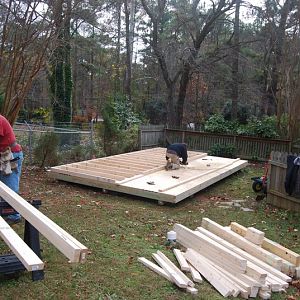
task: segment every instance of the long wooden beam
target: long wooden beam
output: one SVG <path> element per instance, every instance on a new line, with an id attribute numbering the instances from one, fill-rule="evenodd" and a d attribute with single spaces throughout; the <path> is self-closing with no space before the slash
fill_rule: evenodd
<path id="1" fill-rule="evenodd" d="M 44 267 L 44 263 L 20 237 L 9 225 L 0 215 L 0 236 L 21 262 L 28 271 L 33 271 L 42 270 Z"/>
<path id="2" fill-rule="evenodd" d="M 234 232 L 226 230 L 224 227 L 208 218 L 203 218 L 201 223 L 202 227 L 210 231 L 226 240 L 250 254 L 256 257 L 274 267 L 279 270 L 281 270 L 282 264 L 282 260 L 281 258 L 254 244 L 253 244 L 244 238 Z"/>
<path id="3" fill-rule="evenodd" d="M 242 272 L 246 271 L 247 264 L 247 260 L 223 246 L 201 233 L 195 231 L 195 232 L 184 226 L 180 224 L 175 224 L 173 229 L 176 233 L 176 238 L 178 242 L 182 245 L 187 248 L 191 248 L 197 251 L 206 257 L 214 261 L 219 259 L 217 254 L 222 253 L 221 261 L 217 262 L 232 268 L 233 268 Z"/>
<path id="4" fill-rule="evenodd" d="M 267 278 L 264 274 L 270 275 L 268 274 L 270 273 L 276 277 L 277 277 L 286 282 L 290 282 L 292 279 L 288 276 L 280 271 L 269 265 L 256 257 L 237 247 L 228 242 L 222 237 L 219 236 L 201 227 L 199 227 L 196 229 L 208 236 L 212 239 L 226 247 L 230 249 L 234 252 L 247 259 L 247 265 L 246 274 L 253 277 L 254 278 L 260 280 L 257 276 L 259 273 L 262 274 L 260 278 L 265 279 Z M 249 272 L 247 271 L 251 269 L 255 270 L 255 266 L 257 266 L 257 271 L 255 277 L 253 275 L 253 271 Z"/>
<path id="5" fill-rule="evenodd" d="M 81 262 L 85 261 L 88 249 L 69 234 L 68 234 L 54 222 L 26 201 L 20 196 L 13 191 L 0 181 L 0 191 L 1 197 L 13 207 L 17 211 L 29 222 L 47 239 L 59 250 L 67 257 L 69 258 L 70 262 Z"/>
<path id="6" fill-rule="evenodd" d="M 223 297 L 227 297 L 233 294 L 234 290 L 234 288 L 220 273 L 215 270 L 214 269 L 211 265 L 207 264 L 206 260 L 198 253 L 192 249 L 187 249 L 187 251 L 185 255 L 186 258 L 195 268 L 197 270 L 212 284 Z"/>
<path id="7" fill-rule="evenodd" d="M 300 266 L 300 254 L 297 253 L 283 246 L 278 243 L 266 238 L 264 238 L 261 247 L 275 254 L 284 259 L 297 266 L 297 267 Z M 233 221 L 230 225 L 231 230 L 237 233 L 242 236 L 246 236 L 247 228 Z"/>

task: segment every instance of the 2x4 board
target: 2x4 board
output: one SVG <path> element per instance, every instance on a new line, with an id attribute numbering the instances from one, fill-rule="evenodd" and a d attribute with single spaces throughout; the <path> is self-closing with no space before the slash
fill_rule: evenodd
<path id="1" fill-rule="evenodd" d="M 205 153 L 192 151 L 188 151 L 188 165 L 182 166 L 177 170 L 172 170 L 166 171 L 164 168 L 166 161 L 165 156 L 166 148 L 155 148 L 95 159 L 53 167 L 50 170 L 51 177 L 57 179 L 129 194 L 148 198 L 166 202 L 176 203 L 190 196 L 216 182 L 230 175 L 247 166 L 247 161 L 243 160 L 209 156 Z"/>

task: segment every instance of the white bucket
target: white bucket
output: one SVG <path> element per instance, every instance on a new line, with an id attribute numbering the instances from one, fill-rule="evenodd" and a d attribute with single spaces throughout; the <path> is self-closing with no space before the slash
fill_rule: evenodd
<path id="1" fill-rule="evenodd" d="M 167 239 L 170 241 L 176 241 L 176 232 L 174 231 L 170 231 L 168 232 L 167 233 Z"/>

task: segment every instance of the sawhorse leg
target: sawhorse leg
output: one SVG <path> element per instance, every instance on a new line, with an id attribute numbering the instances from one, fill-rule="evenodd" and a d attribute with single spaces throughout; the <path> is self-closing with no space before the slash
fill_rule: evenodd
<path id="1" fill-rule="evenodd" d="M 24 236 L 24 240 L 25 242 L 33 251 L 39 258 L 41 258 L 40 239 L 38 230 L 33 226 L 26 220 L 25 221 Z M 37 271 L 32 271 L 32 279 L 33 281 L 42 280 L 44 279 L 44 271 L 42 270 L 35 270 Z M 30 202 L 34 207 L 38 209 L 41 204 L 41 200 L 34 200 Z"/>

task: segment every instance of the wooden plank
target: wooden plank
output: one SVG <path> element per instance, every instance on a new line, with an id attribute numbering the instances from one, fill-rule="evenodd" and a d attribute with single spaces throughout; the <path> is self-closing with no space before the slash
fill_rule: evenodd
<path id="1" fill-rule="evenodd" d="M 74 173 L 81 174 L 81 173 L 88 174 L 98 176 L 104 178 L 108 178 L 116 180 L 121 180 L 125 178 L 124 174 L 120 175 L 107 172 L 96 171 L 92 170 L 86 169 L 83 170 L 77 167 L 75 167 L 65 166 L 67 172 L 71 171 L 73 175 Z"/>
<path id="2" fill-rule="evenodd" d="M 262 243 L 264 239 L 265 233 L 253 227 L 248 227 L 245 235 L 245 239 L 246 239 L 251 242 L 259 246 L 261 246 Z"/>
<path id="3" fill-rule="evenodd" d="M 269 274 L 270 273 L 279 278 L 287 282 L 291 282 L 291 278 L 283 273 L 262 261 L 251 255 L 245 251 L 233 245 L 219 236 L 201 227 L 198 227 L 197 230 L 201 230 L 202 234 L 203 233 L 207 232 L 208 236 L 212 239 L 235 252 L 246 259 L 247 259 L 247 265 L 246 274 L 250 265 L 254 271 L 255 266 L 257 266 L 257 272 L 259 273 L 264 272 L 261 274 L 264 274 L 264 279 L 266 278 L 265 274 Z M 247 275 L 251 276 L 250 274 Z M 255 276 L 254 279 L 256 279 Z"/>
<path id="4" fill-rule="evenodd" d="M 172 279 L 172 280 L 178 287 L 183 288 L 187 288 L 188 286 L 188 284 L 186 280 L 185 280 L 166 263 L 158 254 L 154 253 L 153 252 L 152 256 L 157 263 L 167 272 Z"/>
<path id="5" fill-rule="evenodd" d="M 168 190 L 172 189 L 180 185 L 182 185 L 194 180 L 195 180 L 206 175 L 210 174 L 219 170 L 227 167 L 231 165 L 240 160 L 238 157 L 237 159 L 236 159 L 229 163 L 221 166 L 217 168 L 214 168 L 208 171 L 201 174 L 196 175 L 192 177 L 186 179 L 186 180 L 179 182 L 181 183 L 174 184 L 163 189 L 161 189 L 158 191 L 163 192 L 164 192 Z"/>
<path id="6" fill-rule="evenodd" d="M 202 218 L 202 227 L 212 232 L 226 240 L 236 246 L 240 248 L 250 254 L 256 257 L 277 269 L 281 270 L 282 263 L 282 259 L 279 257 L 258 246 L 253 244 L 247 240 L 243 237 L 234 232 L 230 232 L 217 223 L 207 218 Z"/>
<path id="7" fill-rule="evenodd" d="M 239 275 L 243 275 L 241 273 L 233 274 L 230 272 L 224 269 L 217 264 L 210 262 L 211 265 L 215 268 L 220 271 L 220 273 L 224 275 L 237 284 L 242 289 L 247 291 L 248 295 L 251 293 L 251 287 L 250 285 L 246 283 L 242 280 L 238 278 Z"/>
<path id="8" fill-rule="evenodd" d="M 267 292 L 263 291 L 259 291 L 258 294 L 261 299 L 266 300 L 271 299 L 271 294 Z"/>
<path id="9" fill-rule="evenodd" d="M 117 181 L 114 179 L 104 177 L 100 176 L 92 175 L 86 172 L 80 172 L 82 173 L 74 172 L 73 172 L 69 170 L 65 170 L 60 168 L 54 167 L 53 167 L 50 169 L 53 174 L 53 177 L 59 179 L 60 176 L 59 175 L 55 175 L 55 173 L 61 174 L 69 176 L 68 181 L 72 182 L 76 182 L 76 178 L 91 180 L 93 180 L 97 182 L 114 183 Z M 79 184 L 81 181 L 78 182 Z M 82 181 L 83 182 L 84 182 L 84 180 Z"/>
<path id="10" fill-rule="evenodd" d="M 283 246 L 276 242 L 266 238 L 265 237 L 262 243 L 262 248 L 263 248 L 275 254 L 284 259 L 297 266 L 300 266 L 300 255 L 297 253 Z M 233 221 L 230 225 L 232 231 L 236 232 L 242 236 L 244 236 L 247 229 L 247 228 Z"/>
<path id="11" fill-rule="evenodd" d="M 180 224 L 175 224 L 173 229 L 176 233 L 176 240 L 186 248 L 191 248 L 201 253 L 206 257 L 214 261 L 219 258 L 214 254 L 218 253 L 222 255 L 222 260 L 223 264 L 224 264 L 239 270 L 242 272 L 245 272 L 247 264 L 247 261 L 240 256 L 223 246 L 204 235 L 199 232 L 195 232 L 184 226 Z"/>
<path id="12" fill-rule="evenodd" d="M 210 282 L 223 297 L 227 297 L 233 294 L 233 289 L 231 285 L 229 285 L 229 282 L 217 272 L 214 272 L 212 266 L 208 265 L 203 259 L 201 255 L 192 249 L 187 249 L 185 256 L 188 261 L 206 278 L 206 280 Z"/>
<path id="13" fill-rule="evenodd" d="M 163 277 L 172 282 L 173 282 L 171 276 L 162 268 L 158 266 L 149 260 L 143 257 L 139 257 L 138 260 L 140 262 L 151 270 Z"/>
<path id="14" fill-rule="evenodd" d="M 180 269 L 183 271 L 190 271 L 190 267 L 185 258 L 182 252 L 178 249 L 173 249 L 173 252 L 180 266 Z"/>
<path id="15" fill-rule="evenodd" d="M 158 249 L 157 253 L 175 272 L 187 282 L 188 286 L 194 287 L 194 283 L 177 267 L 171 260 L 160 251 Z"/>
<path id="16" fill-rule="evenodd" d="M 198 289 L 197 289 L 193 287 L 188 286 L 186 290 L 188 291 L 186 292 L 192 293 L 190 294 L 194 295 L 198 294 Z"/>
<path id="17" fill-rule="evenodd" d="M 201 283 L 203 282 L 203 280 L 200 273 L 190 264 L 189 264 L 191 275 L 193 279 L 194 282 Z"/>
<path id="18" fill-rule="evenodd" d="M 139 174 L 139 172 L 143 169 L 135 169 L 129 168 L 128 164 L 126 167 L 114 166 L 111 164 L 107 164 L 108 170 L 104 170 L 104 168 L 103 164 L 95 164 L 87 162 L 80 162 L 82 163 L 73 164 L 73 166 L 83 169 L 89 169 L 97 171 L 104 171 L 106 172 L 111 171 L 112 173 L 116 172 L 120 172 L 124 173 L 125 172 L 128 174 Z"/>
<path id="19" fill-rule="evenodd" d="M 10 189 L 4 184 L 0 181 L 0 191 L 1 197 L 13 207 L 17 211 L 28 221 L 46 238 L 72 262 L 83 262 L 86 258 L 86 254 L 89 250 L 74 238 L 70 239 L 71 235 L 68 234 L 61 228 L 55 223 L 26 201 L 20 196 Z"/>
<path id="20" fill-rule="evenodd" d="M 35 271 L 44 269 L 44 263 L 33 251 L 20 237 L 9 225 L 0 215 L 0 236 L 21 262 L 28 271 Z"/>
<path id="21" fill-rule="evenodd" d="M 131 177 L 135 175 L 137 173 L 135 172 L 130 172 L 129 170 L 125 171 L 119 170 L 113 170 L 111 167 L 109 170 L 105 170 L 88 166 L 80 165 L 73 165 L 72 167 L 68 166 L 67 165 L 66 170 L 74 170 L 74 171 L 79 173 L 83 172 L 85 173 L 103 176 L 110 178 L 118 178 L 119 176 L 122 178 Z"/>

